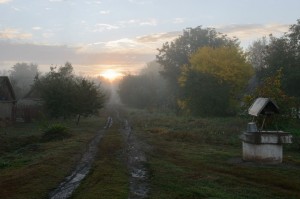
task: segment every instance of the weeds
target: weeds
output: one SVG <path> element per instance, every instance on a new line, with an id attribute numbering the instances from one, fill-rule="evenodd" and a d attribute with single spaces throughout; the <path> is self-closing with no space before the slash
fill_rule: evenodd
<path id="1" fill-rule="evenodd" d="M 47 142 L 47 141 L 62 140 L 71 137 L 72 134 L 69 133 L 69 129 L 67 127 L 62 124 L 61 124 L 55 123 L 57 124 L 54 124 L 47 126 L 45 130 L 44 129 L 44 134 L 42 136 L 42 141 Z"/>

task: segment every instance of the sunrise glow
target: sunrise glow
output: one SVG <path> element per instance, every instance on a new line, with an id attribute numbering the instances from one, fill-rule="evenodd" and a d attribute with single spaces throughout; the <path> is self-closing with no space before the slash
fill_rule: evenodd
<path id="1" fill-rule="evenodd" d="M 104 71 L 99 75 L 111 81 L 115 80 L 120 77 L 122 76 L 122 74 L 114 70 L 110 69 L 105 71 Z"/>

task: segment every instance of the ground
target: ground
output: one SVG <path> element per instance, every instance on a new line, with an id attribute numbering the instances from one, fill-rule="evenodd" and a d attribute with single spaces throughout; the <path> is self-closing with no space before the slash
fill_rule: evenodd
<path id="1" fill-rule="evenodd" d="M 247 118 L 205 118 L 179 117 L 171 114 L 115 108 L 108 112 L 102 112 L 99 118 L 87 118 L 77 127 L 71 123 L 67 123 L 71 130 L 72 136 L 64 140 L 45 142 L 40 142 L 41 130 L 40 125 L 30 124 L 24 124 L 1 131 L 0 184 L 0 192 L 1 198 L 47 198 L 73 172 L 77 170 L 94 140 L 98 137 L 97 150 L 91 160 L 88 174 L 73 193 L 71 198 L 154 198 L 296 198 L 300 198 L 299 188 L 300 184 L 300 148 L 297 142 L 284 146 L 284 156 L 283 163 L 278 165 L 269 165 L 257 163 L 245 162 L 241 160 L 242 150 L 239 135 L 246 128 Z M 112 117 L 113 121 L 111 128 L 104 129 L 108 115 Z M 299 127 L 294 125 L 291 130 L 298 139 Z"/>

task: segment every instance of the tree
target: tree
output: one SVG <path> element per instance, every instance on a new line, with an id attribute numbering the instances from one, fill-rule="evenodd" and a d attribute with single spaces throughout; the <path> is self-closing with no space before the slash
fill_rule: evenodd
<path id="1" fill-rule="evenodd" d="M 97 113 L 98 109 L 102 108 L 104 103 L 104 96 L 100 89 L 100 87 L 96 85 L 91 81 L 81 77 L 76 77 L 73 73 L 73 68 L 70 63 L 66 63 L 65 66 L 59 67 L 58 69 L 51 67 L 49 72 L 44 76 L 35 79 L 34 89 L 37 89 L 45 103 L 46 110 L 51 117 L 60 117 L 67 118 L 72 117 L 78 115 L 77 125 L 81 115 L 88 115 Z"/>
<path id="2" fill-rule="evenodd" d="M 262 84 L 259 85 L 252 94 L 248 95 L 246 95 L 244 99 L 245 105 L 245 109 L 248 109 L 255 99 L 259 97 L 270 98 L 274 100 L 279 107 L 280 109 L 281 115 L 289 115 L 291 112 L 291 108 L 295 107 L 296 103 L 296 99 L 287 95 L 283 89 L 282 86 L 282 78 L 283 74 L 282 72 L 282 68 L 281 68 L 273 75 L 264 79 Z"/>
<path id="3" fill-rule="evenodd" d="M 256 72 L 257 73 L 258 73 L 265 68 L 266 68 L 265 58 L 266 56 L 266 48 L 268 44 L 267 38 L 266 37 L 262 37 L 262 38 L 255 41 L 248 47 L 247 52 L 247 59 L 251 65 L 252 65 Z"/>
<path id="4" fill-rule="evenodd" d="M 230 89 L 230 100 L 232 108 L 232 111 L 234 111 L 234 107 L 237 105 L 249 80 L 253 73 L 251 65 L 247 63 L 244 54 L 236 47 L 233 46 L 229 47 L 221 47 L 217 48 L 207 47 L 200 48 L 196 53 L 191 56 L 190 61 L 192 66 L 192 70 L 211 75 L 217 78 L 221 83 L 224 82 L 229 85 Z"/>
<path id="5" fill-rule="evenodd" d="M 289 31 L 283 37 L 277 38 L 270 36 L 270 43 L 266 47 L 266 55 L 265 59 L 266 67 L 262 71 L 260 78 L 262 80 L 268 77 L 275 75 L 278 70 L 282 67 L 282 88 L 288 95 L 300 98 L 300 91 L 297 87 L 300 82 L 300 22 L 298 19 L 296 24 L 290 26 Z"/>
<path id="6" fill-rule="evenodd" d="M 75 82 L 76 92 L 75 96 L 76 102 L 75 108 L 76 106 L 75 113 L 78 115 L 77 124 L 78 125 L 81 115 L 86 116 L 93 115 L 97 114 L 99 109 L 103 108 L 104 100 L 105 100 L 105 96 L 100 88 L 100 86 L 97 86 L 94 82 L 81 77 L 77 77 Z"/>
<path id="7" fill-rule="evenodd" d="M 239 103 L 239 100 L 246 85 L 253 73 L 251 65 L 247 63 L 245 57 L 237 47 L 231 46 L 233 47 L 218 47 L 220 48 L 205 47 L 201 48 L 194 54 L 190 57 L 191 68 L 187 67 L 183 71 L 179 80 L 179 81 L 183 87 L 183 98 L 184 100 L 188 99 L 187 103 L 192 100 L 195 101 L 199 100 L 200 106 L 208 106 L 212 108 L 209 100 L 203 101 L 201 95 L 211 96 L 213 92 L 219 100 L 215 99 L 213 100 L 216 102 L 214 106 L 218 106 L 218 102 L 220 107 L 223 112 L 222 114 L 234 113 Z M 198 95 L 192 90 L 197 90 L 200 85 L 202 87 L 207 84 L 208 89 L 202 89 Z M 191 73 L 199 74 L 198 75 L 197 81 L 193 82 L 193 78 L 196 78 Z M 215 111 L 216 115 L 220 115 L 222 113 L 219 111 Z M 185 93 L 190 93 L 191 95 L 186 96 Z M 229 108 L 227 107 L 227 100 L 229 103 Z"/>
<path id="8" fill-rule="evenodd" d="M 129 106 L 137 108 L 142 108 L 159 109 L 166 108 L 166 106 L 170 106 L 167 95 L 168 93 L 165 80 L 161 77 L 160 72 L 163 67 L 156 62 L 149 62 L 147 66 L 142 69 L 139 75 L 128 75 L 123 78 L 120 83 L 119 88 L 119 95 L 123 103 Z"/>
<path id="9" fill-rule="evenodd" d="M 14 65 L 10 71 L 10 79 L 14 88 L 14 90 L 16 94 L 17 99 L 19 99 L 23 97 L 24 95 L 28 93 L 34 81 L 35 76 L 39 74 L 38 67 L 38 65 L 31 63 L 30 64 L 26 63 L 18 63 Z"/>
<path id="10" fill-rule="evenodd" d="M 182 83 L 181 81 L 181 86 L 184 87 L 183 92 L 184 99 L 179 100 L 179 104 L 181 108 L 187 112 L 197 116 L 205 116 L 203 117 L 212 116 L 226 116 L 229 112 L 229 104 L 230 106 L 229 99 L 230 92 L 229 86 L 227 83 L 219 81 L 216 77 L 210 74 L 197 71 L 186 68 L 184 75 L 184 81 L 181 77 Z"/>
<path id="11" fill-rule="evenodd" d="M 162 48 L 158 49 L 158 54 L 156 57 L 158 63 L 164 67 L 161 73 L 167 80 L 169 89 L 175 101 L 177 100 L 180 94 L 180 88 L 178 83 L 178 79 L 181 73 L 182 67 L 185 65 L 190 66 L 189 57 L 193 54 L 200 48 L 206 46 L 216 47 L 225 46 L 238 46 L 238 43 L 236 39 L 231 39 L 224 35 L 215 31 L 215 29 L 209 28 L 204 29 L 200 26 L 194 28 L 190 28 L 183 30 L 183 34 L 173 41 L 169 43 L 169 42 L 163 44 Z"/>
<path id="12" fill-rule="evenodd" d="M 149 86 L 151 85 L 151 81 L 145 76 L 140 76 L 126 75 L 121 81 L 119 87 L 119 95 L 122 102 L 126 105 L 136 108 L 146 108 L 152 105 L 153 103 L 152 97 L 154 93 L 153 92 L 153 87 Z"/>

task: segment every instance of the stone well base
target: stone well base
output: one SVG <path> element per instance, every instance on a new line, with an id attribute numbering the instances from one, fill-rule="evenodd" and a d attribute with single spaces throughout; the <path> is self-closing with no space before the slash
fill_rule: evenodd
<path id="1" fill-rule="evenodd" d="M 274 164 L 283 162 L 282 161 L 282 145 L 268 144 L 254 144 L 243 142 L 243 160 L 248 161 L 260 162 L 267 163 L 274 163 Z"/>
<path id="2" fill-rule="evenodd" d="M 283 153 L 283 149 L 282 145 L 285 143 L 291 143 L 292 138 L 291 134 L 284 132 L 261 131 L 259 132 L 244 132 L 240 137 L 242 141 L 243 147 L 243 160 L 248 161 L 260 162 L 274 164 L 283 162 L 282 161 Z"/>

